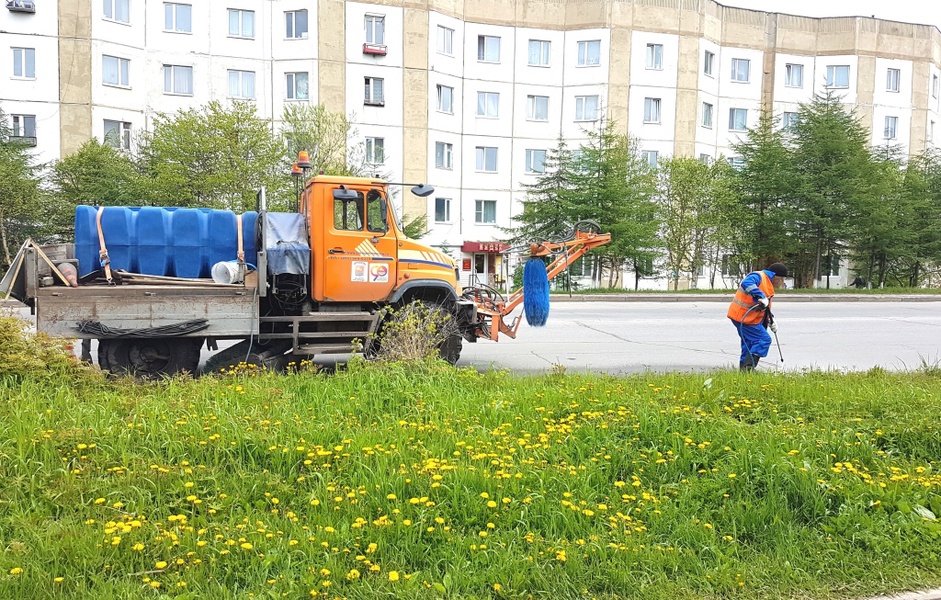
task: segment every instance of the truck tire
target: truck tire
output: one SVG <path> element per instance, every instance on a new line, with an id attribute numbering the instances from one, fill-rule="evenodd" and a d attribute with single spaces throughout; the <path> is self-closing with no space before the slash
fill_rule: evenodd
<path id="1" fill-rule="evenodd" d="M 288 362 L 295 357 L 291 354 L 287 354 L 292 345 L 290 341 L 275 341 L 263 346 L 256 341 L 244 340 L 214 354 L 208 359 L 203 367 L 202 373 L 216 373 L 221 369 L 236 366 L 241 363 L 253 365 L 274 371 L 281 371 L 285 369 Z"/>
<path id="2" fill-rule="evenodd" d="M 439 351 L 441 358 L 452 365 L 456 365 L 461 355 L 463 339 L 459 333 L 451 334 L 439 347 Z"/>
<path id="3" fill-rule="evenodd" d="M 182 372 L 196 374 L 203 338 L 130 338 L 128 339 L 100 339 L 98 347 L 98 360 L 100 368 L 115 375 L 130 375 L 144 379 L 156 379 Z"/>

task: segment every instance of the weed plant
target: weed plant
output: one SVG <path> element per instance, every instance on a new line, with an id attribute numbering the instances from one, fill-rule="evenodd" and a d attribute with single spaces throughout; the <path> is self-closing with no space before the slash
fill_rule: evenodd
<path id="1" fill-rule="evenodd" d="M 852 374 L 675 374 L 623 377 L 571 375 L 560 369 L 545 376 L 518 378 L 503 372 L 479 373 L 430 361 L 369 363 L 355 358 L 345 371 L 329 376 L 306 370 L 283 376 L 252 369 L 231 369 L 226 375 L 140 384 L 58 374 L 0 376 L 0 598 L 62 599 L 175 598 L 391 598 L 680 599 L 689 598 L 846 598 L 941 585 L 941 378 L 936 371 Z"/>

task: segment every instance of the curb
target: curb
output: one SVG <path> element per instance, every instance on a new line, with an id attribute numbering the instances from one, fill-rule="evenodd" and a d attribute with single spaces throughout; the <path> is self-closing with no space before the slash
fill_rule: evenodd
<path id="1" fill-rule="evenodd" d="M 870 600 L 941 600 L 941 588 L 917 592 L 901 593 L 903 594 L 884 596 L 880 596 L 869 599 Z"/>
<path id="2" fill-rule="evenodd" d="M 735 291 L 730 291 L 726 294 L 693 294 L 649 293 L 627 294 L 581 294 L 577 295 L 553 294 L 549 297 L 552 302 L 725 302 L 729 302 Z M 787 293 L 775 295 L 775 303 L 799 302 L 941 302 L 941 294 L 883 295 L 855 294 L 792 294 Z"/>

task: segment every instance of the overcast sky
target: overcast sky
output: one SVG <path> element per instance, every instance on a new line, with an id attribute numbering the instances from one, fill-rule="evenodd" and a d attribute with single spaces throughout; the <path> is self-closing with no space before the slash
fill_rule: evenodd
<path id="1" fill-rule="evenodd" d="M 716 0 L 720 4 L 759 10 L 816 17 L 833 16 L 874 16 L 881 19 L 927 24 L 941 28 L 941 0 Z"/>

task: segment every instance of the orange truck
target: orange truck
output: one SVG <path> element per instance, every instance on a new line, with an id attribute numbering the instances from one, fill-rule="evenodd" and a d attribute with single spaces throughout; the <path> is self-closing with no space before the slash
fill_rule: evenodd
<path id="1" fill-rule="evenodd" d="M 389 183 L 377 179 L 317 175 L 308 180 L 298 195 L 298 212 L 269 212 L 261 189 L 257 213 L 241 215 L 202 209 L 79 207 L 76 215 L 76 243 L 40 247 L 26 241 L 0 285 L 0 291 L 29 305 L 36 316 L 37 331 L 67 338 L 98 341 L 98 364 L 104 370 L 153 378 L 182 371 L 197 372 L 202 347 L 218 351 L 218 341 L 236 341 L 207 360 L 208 368 L 244 361 L 276 368 L 298 358 L 347 353 L 367 342 L 378 330 L 388 307 L 400 307 L 417 300 L 451 312 L 457 327 L 440 349 L 443 358 L 456 364 L 464 341 L 498 340 L 501 335 L 515 337 L 521 318 L 509 316 L 523 301 L 522 289 L 507 297 L 487 286 L 461 289 L 456 261 L 438 250 L 404 235 L 389 199 Z M 546 270 L 550 279 L 589 250 L 611 241 L 592 224 L 578 228 L 564 241 L 536 243 L 528 249 L 531 256 L 556 256 Z M 431 186 L 417 185 L 410 190 L 421 198 L 434 192 Z"/>

